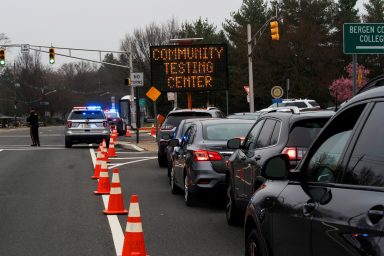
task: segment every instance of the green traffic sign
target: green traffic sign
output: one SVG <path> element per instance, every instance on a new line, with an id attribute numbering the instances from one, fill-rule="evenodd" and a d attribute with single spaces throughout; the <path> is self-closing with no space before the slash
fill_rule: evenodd
<path id="1" fill-rule="evenodd" d="M 343 49 L 345 54 L 384 54 L 384 23 L 343 23 Z"/>

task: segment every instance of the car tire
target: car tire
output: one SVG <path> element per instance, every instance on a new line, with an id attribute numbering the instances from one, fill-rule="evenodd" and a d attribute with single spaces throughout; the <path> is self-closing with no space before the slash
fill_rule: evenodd
<path id="1" fill-rule="evenodd" d="M 245 252 L 245 256 L 262 256 L 271 255 L 271 252 L 268 252 L 267 245 L 262 242 L 263 241 L 256 229 L 252 229 L 248 235 L 246 239 Z"/>
<path id="2" fill-rule="evenodd" d="M 167 167 L 167 161 L 166 157 L 162 157 L 158 152 L 158 162 L 159 166 L 163 168 L 163 167 Z"/>
<path id="3" fill-rule="evenodd" d="M 170 175 L 170 185 L 172 194 L 179 194 L 180 192 L 180 190 L 175 183 L 175 177 L 174 168 L 172 168 Z"/>
<path id="4" fill-rule="evenodd" d="M 186 205 L 189 206 L 193 206 L 195 203 L 195 196 L 190 189 L 189 185 L 188 187 L 189 180 L 188 175 L 185 175 L 184 182 L 184 200 Z"/>
<path id="5" fill-rule="evenodd" d="M 71 148 L 72 146 L 72 142 L 70 138 L 66 137 L 65 138 L 65 148 Z"/>
<path id="6" fill-rule="evenodd" d="M 226 187 L 225 203 L 226 205 L 226 214 L 227 224 L 235 226 L 241 224 L 240 213 L 236 206 L 236 204 L 234 196 L 234 187 L 230 178 L 227 180 Z"/>

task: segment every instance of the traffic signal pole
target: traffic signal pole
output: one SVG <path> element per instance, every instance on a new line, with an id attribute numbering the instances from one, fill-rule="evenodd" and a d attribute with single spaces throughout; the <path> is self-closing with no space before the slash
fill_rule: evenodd
<path id="1" fill-rule="evenodd" d="M 276 16 L 274 16 L 268 19 L 254 35 L 255 36 L 252 36 L 251 25 L 247 23 L 247 33 L 248 55 L 249 77 L 249 100 L 250 112 L 254 112 L 255 111 L 254 106 L 254 94 L 253 73 L 253 69 L 252 56 L 257 44 L 257 40 L 261 37 L 263 33 L 266 29 L 268 25 L 268 23 L 270 23 L 271 29 L 271 34 L 272 40 L 279 40 L 278 24 L 277 19 L 277 13 L 276 11 Z"/>

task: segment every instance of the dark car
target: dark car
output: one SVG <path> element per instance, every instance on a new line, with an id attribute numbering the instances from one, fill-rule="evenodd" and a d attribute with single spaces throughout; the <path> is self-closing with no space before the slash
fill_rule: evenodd
<path id="1" fill-rule="evenodd" d="M 164 135 L 166 139 L 171 139 L 171 138 L 180 140 L 179 141 L 179 145 L 181 144 L 183 135 L 184 135 L 186 131 L 194 120 L 197 120 L 195 119 L 185 119 L 183 120 L 182 120 L 172 136 L 168 135 Z M 168 171 L 168 176 L 170 182 L 170 175 L 175 155 L 175 147 L 171 145 L 166 146 L 167 157 Z M 180 147 L 176 145 L 176 150 L 178 150 L 177 147 Z"/>
<path id="2" fill-rule="evenodd" d="M 246 255 L 272 255 L 276 256 L 287 255 L 333 255 L 342 256 L 363 255 L 380 256 L 384 255 L 384 131 L 382 128 L 384 117 L 384 87 L 373 88 L 376 84 L 384 86 L 384 75 L 369 83 L 364 90 L 341 107 L 326 125 L 313 143 L 297 168 L 297 172 L 290 172 L 289 160 L 286 155 L 275 156 L 267 161 L 261 172 L 269 180 L 253 196 L 246 212 L 245 223 Z"/>
<path id="3" fill-rule="evenodd" d="M 117 109 L 111 109 L 109 110 L 104 110 L 104 112 L 107 118 L 108 122 L 112 129 L 116 128 L 117 131 L 119 135 L 124 135 L 126 131 L 126 125 L 124 121 L 120 116 L 118 111 L 115 110 Z"/>
<path id="4" fill-rule="evenodd" d="M 168 145 L 169 138 L 172 137 L 176 129 L 182 120 L 186 119 L 197 118 L 211 118 L 213 117 L 222 118 L 226 116 L 217 108 L 213 107 L 210 107 L 206 109 L 176 109 L 169 112 L 167 116 L 158 133 L 158 141 L 157 139 L 158 145 L 158 163 L 160 167 L 167 167 L 167 151 L 166 149 Z"/>
<path id="5" fill-rule="evenodd" d="M 175 156 L 171 172 L 171 191 L 174 193 L 181 189 L 185 191 L 185 201 L 188 206 L 194 204 L 195 195 L 199 190 L 225 187 L 225 178 L 226 166 L 225 162 L 233 152 L 227 148 L 227 143 L 228 138 L 237 137 L 244 137 L 255 121 L 249 120 L 217 119 L 208 119 L 204 120 L 196 120 L 192 122 L 182 138 L 181 144 L 177 151 L 175 149 Z M 174 146 L 179 145 L 179 139 L 172 139 L 169 144 Z"/>
<path id="6" fill-rule="evenodd" d="M 291 168 L 293 170 L 324 125 L 335 112 L 329 111 L 317 111 L 315 112 L 305 112 L 293 114 L 288 112 L 277 112 L 265 114 L 260 117 L 245 139 L 244 144 L 240 146 L 240 140 L 236 138 L 228 141 L 228 148 L 237 149 L 228 161 L 228 171 L 226 174 L 227 188 L 226 199 L 227 205 L 226 215 L 228 224 L 236 224 L 243 219 L 245 209 L 252 195 L 265 180 L 260 176 L 264 161 L 272 156 L 282 154 L 287 154 L 290 159 Z"/>

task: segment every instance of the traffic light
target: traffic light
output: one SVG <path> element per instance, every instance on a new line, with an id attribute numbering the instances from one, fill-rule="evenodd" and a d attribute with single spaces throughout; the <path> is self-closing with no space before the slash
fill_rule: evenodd
<path id="1" fill-rule="evenodd" d="M 0 49 L 0 65 L 3 66 L 5 65 L 5 50 L 4 49 Z"/>
<path id="2" fill-rule="evenodd" d="M 279 36 L 278 21 L 272 21 L 271 23 L 270 21 L 271 37 L 273 41 L 277 41 L 279 40 Z"/>
<path id="3" fill-rule="evenodd" d="M 54 64 L 55 62 L 55 50 L 54 48 L 50 48 L 49 51 L 49 62 L 50 64 Z"/>

